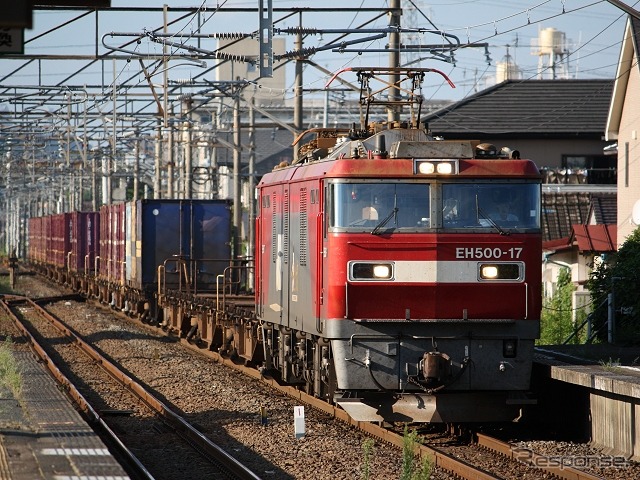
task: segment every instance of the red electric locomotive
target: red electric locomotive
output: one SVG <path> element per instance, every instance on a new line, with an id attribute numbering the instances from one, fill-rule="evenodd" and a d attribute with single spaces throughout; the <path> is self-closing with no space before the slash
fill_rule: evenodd
<path id="1" fill-rule="evenodd" d="M 361 130 L 317 129 L 307 132 L 315 137 L 301 148 L 296 162 L 265 175 L 258 186 L 259 212 L 256 231 L 256 316 L 260 324 L 265 368 L 289 383 L 302 385 L 307 391 L 340 405 L 355 419 L 368 421 L 457 422 L 513 420 L 519 413 L 529 387 L 534 341 L 538 337 L 541 302 L 540 174 L 532 161 L 519 158 L 519 152 L 470 141 L 435 140 L 420 123 L 419 115 L 422 96 L 416 93 L 425 75 L 432 69 L 353 68 L 362 83 L 361 103 L 365 108 Z M 369 123 L 370 110 L 387 87 L 398 90 L 392 104 L 411 106 L 411 122 Z M 383 89 L 371 89 L 372 80 L 383 78 Z"/>

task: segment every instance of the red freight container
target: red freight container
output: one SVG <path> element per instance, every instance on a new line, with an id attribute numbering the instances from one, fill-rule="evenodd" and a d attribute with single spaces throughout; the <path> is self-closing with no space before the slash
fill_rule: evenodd
<path id="1" fill-rule="evenodd" d="M 100 249 L 100 258 L 98 264 L 98 276 L 101 280 L 105 280 L 122 285 L 125 285 L 125 262 L 126 254 L 125 247 L 126 231 L 125 226 L 126 218 L 126 203 L 117 204 L 103 205 L 100 210 L 100 235 L 99 239 Z"/>
<path id="2" fill-rule="evenodd" d="M 89 272 L 95 272 L 95 261 L 99 254 L 100 224 L 100 216 L 99 212 L 91 212 L 87 214 L 86 231 L 86 250 L 85 255 L 87 255 L 87 263 Z"/>
<path id="3" fill-rule="evenodd" d="M 43 217 L 42 232 L 42 262 L 51 264 L 53 261 L 53 254 L 52 250 L 53 246 L 52 233 L 52 216 L 51 215 Z"/>
<path id="4" fill-rule="evenodd" d="M 67 259 L 68 255 L 71 251 L 71 213 L 63 213 L 51 216 L 51 248 L 49 251 L 49 262 L 59 268 L 65 268 L 67 265 Z"/>
<path id="5" fill-rule="evenodd" d="M 100 233 L 99 226 L 99 214 L 96 212 L 73 212 L 71 215 L 71 254 L 69 258 L 69 267 L 71 271 L 82 273 L 87 273 L 94 270 L 94 262 L 99 250 L 99 237 Z"/>
<path id="6" fill-rule="evenodd" d="M 46 233 L 45 229 L 46 225 L 46 221 L 45 217 L 40 217 L 36 219 L 35 247 L 34 258 L 39 262 L 44 262 L 46 259 L 46 250 L 47 246 L 46 239 Z"/>
<path id="7" fill-rule="evenodd" d="M 33 217 L 28 219 L 28 246 L 27 255 L 29 260 L 33 262 L 40 262 L 44 261 L 44 240 L 43 231 L 44 217 Z"/>
<path id="8" fill-rule="evenodd" d="M 28 229 L 27 258 L 32 261 L 35 260 L 37 248 L 35 239 L 37 238 L 36 230 L 39 229 L 37 225 L 39 218 L 33 217 L 28 219 L 27 225 Z"/>

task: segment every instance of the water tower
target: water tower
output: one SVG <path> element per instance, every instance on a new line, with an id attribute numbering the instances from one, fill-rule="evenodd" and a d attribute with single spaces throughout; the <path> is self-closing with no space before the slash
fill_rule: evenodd
<path id="1" fill-rule="evenodd" d="M 532 41 L 532 54 L 539 56 L 538 67 L 538 79 L 569 79 L 568 56 L 568 51 L 565 33 L 552 28 L 546 28 L 539 31 L 538 38 Z"/>
<path id="2" fill-rule="evenodd" d="M 507 49 L 506 54 L 501 61 L 496 64 L 496 83 L 500 83 L 507 80 L 518 80 L 522 78 L 521 71 L 513 58 L 509 52 L 509 45 L 507 45 Z"/>

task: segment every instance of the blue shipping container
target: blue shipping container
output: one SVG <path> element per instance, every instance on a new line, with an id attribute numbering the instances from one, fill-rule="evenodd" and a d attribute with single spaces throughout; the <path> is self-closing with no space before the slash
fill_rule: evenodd
<path id="1" fill-rule="evenodd" d="M 215 290 L 216 277 L 222 274 L 231 261 L 231 237 L 232 225 L 231 202 L 226 200 L 152 200 L 146 199 L 135 202 L 127 209 L 127 214 L 132 216 L 127 223 L 127 237 L 127 280 L 130 285 L 140 289 L 151 288 L 158 280 L 158 266 L 165 265 L 166 271 L 164 282 L 168 288 L 177 288 L 180 281 L 184 287 L 184 265 L 192 287 L 200 290 Z M 184 259 L 185 263 L 181 265 L 178 259 Z"/>

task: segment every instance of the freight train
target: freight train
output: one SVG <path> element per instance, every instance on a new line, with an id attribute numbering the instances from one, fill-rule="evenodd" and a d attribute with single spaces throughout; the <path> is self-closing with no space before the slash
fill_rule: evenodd
<path id="1" fill-rule="evenodd" d="M 514 420 L 528 399 L 534 341 L 538 337 L 541 302 L 540 174 L 534 162 L 520 158 L 520 152 L 475 141 L 452 141 L 435 138 L 420 121 L 421 97 L 418 86 L 431 69 L 353 69 L 361 83 L 362 122 L 359 129 L 315 128 L 295 140 L 300 146 L 296 160 L 263 176 L 256 189 L 258 206 L 254 257 L 232 258 L 230 203 L 213 200 L 148 200 L 103 206 L 98 216 L 91 217 L 91 235 L 78 233 L 80 212 L 29 220 L 29 260 L 50 277 L 145 321 L 153 322 L 207 348 L 254 365 L 264 373 L 341 407 L 356 420 L 369 421 L 458 423 Z M 386 87 L 398 90 L 390 107 L 406 104 L 412 113 L 410 121 L 368 121 L 377 103 L 390 103 L 381 93 Z M 63 222 L 55 234 L 47 232 L 47 223 Z M 370 82 L 381 77 L 384 88 L 373 90 Z"/>

